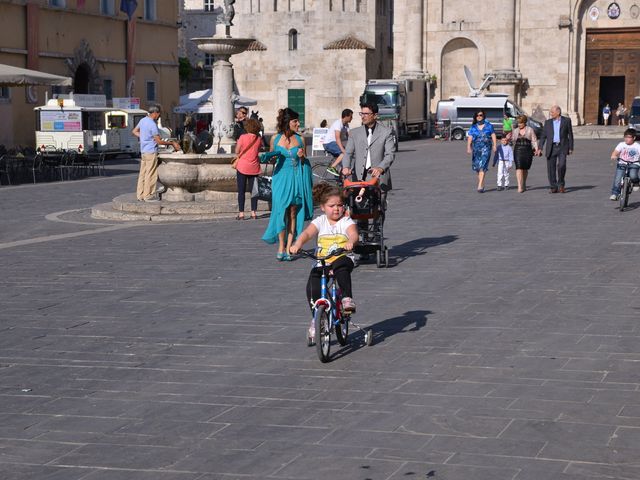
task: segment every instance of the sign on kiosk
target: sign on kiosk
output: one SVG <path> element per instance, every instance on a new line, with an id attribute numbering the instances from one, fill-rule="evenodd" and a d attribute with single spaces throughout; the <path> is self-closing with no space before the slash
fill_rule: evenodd
<path id="1" fill-rule="evenodd" d="M 128 109 L 135 110 L 140 109 L 140 97 L 114 97 L 112 101 L 114 109 Z"/>
<path id="2" fill-rule="evenodd" d="M 67 111 L 62 110 L 58 111 L 41 111 L 41 131 L 62 132 L 77 132 L 82 131 L 81 112 L 79 111 Z"/>

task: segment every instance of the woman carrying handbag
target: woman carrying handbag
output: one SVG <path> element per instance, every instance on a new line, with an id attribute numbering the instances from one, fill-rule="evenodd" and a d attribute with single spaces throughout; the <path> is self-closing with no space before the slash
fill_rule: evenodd
<path id="1" fill-rule="evenodd" d="M 244 212 L 245 206 L 245 194 L 252 191 L 254 182 L 261 170 L 258 154 L 262 143 L 260 140 L 260 125 L 258 121 L 254 119 L 249 119 L 244 122 L 245 133 L 240 136 L 237 143 L 236 150 L 240 152 L 232 162 L 232 167 L 237 170 L 238 211 L 237 220 L 244 220 L 245 216 Z M 258 198 L 251 196 L 251 218 L 256 220 Z"/>

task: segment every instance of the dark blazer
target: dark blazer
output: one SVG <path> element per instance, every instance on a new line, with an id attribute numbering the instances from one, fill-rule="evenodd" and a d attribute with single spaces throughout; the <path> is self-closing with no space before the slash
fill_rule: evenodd
<path id="1" fill-rule="evenodd" d="M 571 120 L 567 117 L 561 116 L 560 131 L 560 151 L 566 155 L 574 149 L 574 140 Z M 546 157 L 549 158 L 552 150 L 554 133 L 553 126 L 553 119 L 549 119 L 545 121 L 539 141 L 539 149 L 543 151 Z"/>

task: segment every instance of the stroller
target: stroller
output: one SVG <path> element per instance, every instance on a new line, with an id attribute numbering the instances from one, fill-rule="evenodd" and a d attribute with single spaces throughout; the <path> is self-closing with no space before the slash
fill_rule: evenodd
<path id="1" fill-rule="evenodd" d="M 370 255 L 375 253 L 377 268 L 388 267 L 389 263 L 388 256 L 388 247 L 384 245 L 384 239 L 383 228 L 386 206 L 382 200 L 382 192 L 377 177 L 364 181 L 344 181 L 344 189 L 347 207 L 350 215 L 358 224 L 360 239 L 354 250 L 358 255 Z"/>

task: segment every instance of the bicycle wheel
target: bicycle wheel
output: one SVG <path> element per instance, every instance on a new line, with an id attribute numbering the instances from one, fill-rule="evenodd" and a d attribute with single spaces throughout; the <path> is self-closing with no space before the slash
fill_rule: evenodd
<path id="1" fill-rule="evenodd" d="M 317 355 L 321 362 L 325 363 L 329 361 L 330 345 L 330 333 L 331 327 L 328 312 L 326 311 L 324 306 L 319 306 L 316 311 L 314 318 L 315 332 L 315 340 Z"/>
<path id="2" fill-rule="evenodd" d="M 335 178 L 327 172 L 327 165 L 318 163 L 312 167 L 312 178 L 315 183 L 325 182 L 329 180 L 329 177 Z"/>
<path id="3" fill-rule="evenodd" d="M 345 346 L 347 343 L 349 324 L 349 320 L 348 316 L 343 316 L 339 322 L 336 326 L 335 330 L 336 336 L 338 341 L 341 346 Z"/>
<path id="4" fill-rule="evenodd" d="M 624 177 L 623 179 L 620 197 L 619 198 L 620 206 L 619 210 L 622 212 L 628 205 L 628 202 L 631 185 L 630 184 L 630 177 Z"/>

